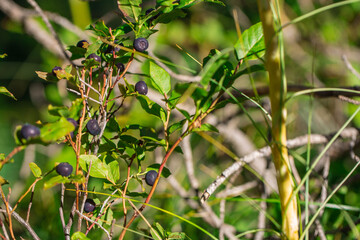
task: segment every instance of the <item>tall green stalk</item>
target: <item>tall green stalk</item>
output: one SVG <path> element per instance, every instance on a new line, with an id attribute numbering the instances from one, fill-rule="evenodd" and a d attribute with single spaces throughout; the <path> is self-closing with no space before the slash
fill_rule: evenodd
<path id="1" fill-rule="evenodd" d="M 287 87 L 284 66 L 282 32 L 277 30 L 281 27 L 280 14 L 281 8 L 277 0 L 258 0 L 258 5 L 264 33 L 264 38 L 266 46 L 265 64 L 269 77 L 269 94 L 271 103 L 272 119 L 272 139 L 271 146 L 273 159 L 276 170 L 277 182 L 279 190 L 282 216 L 282 239 L 298 240 L 298 232 L 298 215 L 296 198 L 291 198 L 294 187 L 291 174 L 287 148 L 286 147 L 286 122 L 287 112 L 285 106 Z"/>

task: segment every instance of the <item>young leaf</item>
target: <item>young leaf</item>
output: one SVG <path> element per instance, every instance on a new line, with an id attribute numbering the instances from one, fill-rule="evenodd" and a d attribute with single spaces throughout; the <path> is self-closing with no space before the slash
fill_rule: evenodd
<path id="1" fill-rule="evenodd" d="M 138 16 L 139 16 L 141 12 L 141 8 L 140 5 L 142 2 L 142 0 L 118 0 L 118 6 L 120 10 L 125 16 L 126 17 L 128 16 L 138 21 Z"/>
<path id="2" fill-rule="evenodd" d="M 159 118 L 160 119 L 164 122 L 166 121 L 166 115 L 167 115 L 164 109 L 158 104 L 154 102 L 153 102 L 146 97 L 144 96 L 140 96 L 140 95 L 136 97 L 139 100 L 142 107 L 146 112 Z"/>
<path id="3" fill-rule="evenodd" d="M 150 62 L 149 71 L 151 78 L 153 86 L 161 93 L 163 94 L 167 94 L 171 89 L 171 86 L 170 77 L 169 73 L 155 63 L 151 61 Z"/>
<path id="4" fill-rule="evenodd" d="M 86 237 L 86 235 L 84 233 L 80 232 L 76 232 L 71 236 L 71 240 L 91 240 L 90 238 Z"/>
<path id="5" fill-rule="evenodd" d="M 99 158 L 94 155 L 80 155 L 79 159 L 79 163 L 83 170 L 85 171 L 89 171 L 89 167 L 91 166 L 90 172 L 90 176 L 97 178 L 101 178 L 106 179 L 109 177 L 109 168 L 106 163 L 102 162 Z"/>
<path id="6" fill-rule="evenodd" d="M 33 162 L 32 162 L 28 164 L 30 165 L 29 166 L 34 176 L 37 178 L 41 177 L 42 173 L 41 169 Z"/>
<path id="7" fill-rule="evenodd" d="M 12 93 L 8 91 L 5 87 L 1 86 L 0 87 L 0 94 L 2 94 L 12 98 L 15 100 L 17 100 Z"/>
<path id="8" fill-rule="evenodd" d="M 108 167 L 109 176 L 108 179 L 109 181 L 114 184 L 119 180 L 120 176 L 120 171 L 118 162 L 116 160 L 111 162 L 107 165 Z"/>
<path id="9" fill-rule="evenodd" d="M 263 35 L 262 23 L 260 22 L 259 22 L 243 32 L 241 38 L 236 43 L 234 47 L 235 47 L 235 52 L 238 60 L 246 58 L 249 60 L 258 59 L 258 58 L 263 56 L 265 52 L 265 45 Z"/>
<path id="10" fill-rule="evenodd" d="M 53 177 L 44 183 L 44 188 L 47 189 L 51 188 L 58 184 L 65 183 L 63 184 L 68 183 L 70 183 L 70 180 L 67 178 L 60 175 Z"/>

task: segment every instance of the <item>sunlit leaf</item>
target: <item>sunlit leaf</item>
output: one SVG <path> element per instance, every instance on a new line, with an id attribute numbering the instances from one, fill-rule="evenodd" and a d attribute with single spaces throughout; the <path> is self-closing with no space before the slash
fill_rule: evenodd
<path id="1" fill-rule="evenodd" d="M 2 86 L 0 86 L 0 94 L 2 94 L 12 98 L 15 100 L 17 100 L 13 94 L 4 87 Z"/>
<path id="2" fill-rule="evenodd" d="M 41 177 L 42 173 L 41 169 L 33 162 L 32 162 L 30 163 L 29 164 L 30 168 L 34 176 L 37 178 Z"/>
<path id="3" fill-rule="evenodd" d="M 153 86 L 162 94 L 167 94 L 171 89 L 171 84 L 170 77 L 169 73 L 155 63 L 151 61 L 150 61 L 149 71 Z"/>
<path id="4" fill-rule="evenodd" d="M 74 131 L 74 125 L 68 121 L 67 120 L 67 119 L 62 117 L 59 121 L 53 123 L 49 123 L 45 125 L 41 128 L 41 133 L 40 138 L 44 143 L 54 142 L 65 136 L 71 132 Z"/>
<path id="5" fill-rule="evenodd" d="M 86 235 L 84 233 L 80 232 L 76 232 L 71 236 L 71 240 L 91 240 L 90 238 L 86 237 Z"/>
<path id="6" fill-rule="evenodd" d="M 263 35 L 263 31 L 261 22 L 259 22 L 243 32 L 240 39 L 236 42 L 235 47 L 234 45 L 235 49 L 236 56 L 238 60 L 246 58 L 249 60 L 256 59 L 263 56 L 265 52 L 265 45 Z"/>

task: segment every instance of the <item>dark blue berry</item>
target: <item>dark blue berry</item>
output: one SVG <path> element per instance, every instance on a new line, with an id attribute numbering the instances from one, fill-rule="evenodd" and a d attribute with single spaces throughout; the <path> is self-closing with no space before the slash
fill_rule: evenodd
<path id="1" fill-rule="evenodd" d="M 123 63 L 117 63 L 115 64 L 119 71 L 122 72 L 124 71 L 125 67 Z"/>
<path id="2" fill-rule="evenodd" d="M 84 207 L 84 212 L 89 213 L 89 212 L 93 212 L 96 206 L 95 202 L 91 199 L 86 199 Z"/>
<path id="3" fill-rule="evenodd" d="M 98 62 L 100 63 L 101 61 L 101 57 L 97 55 L 94 53 L 90 54 L 87 58 L 88 59 L 93 59 Z"/>
<path id="4" fill-rule="evenodd" d="M 52 70 L 52 74 L 55 76 L 57 76 L 55 71 L 60 71 L 63 69 L 61 67 L 57 66 L 55 66 Z"/>
<path id="5" fill-rule="evenodd" d="M 149 45 L 147 39 L 143 38 L 138 38 L 136 39 L 135 39 L 133 43 L 133 47 L 134 47 L 136 51 L 143 52 L 147 49 Z"/>
<path id="6" fill-rule="evenodd" d="M 109 45 L 106 50 L 105 53 L 112 53 L 114 51 L 115 53 L 120 51 L 120 48 L 119 47 L 115 47 L 115 49 L 113 46 Z M 120 45 L 120 46 L 124 46 L 123 43 L 119 43 L 119 40 L 115 40 L 114 43 Z"/>
<path id="7" fill-rule="evenodd" d="M 26 124 L 22 126 L 20 133 L 22 137 L 23 138 L 27 140 L 31 138 L 34 138 L 40 136 L 40 129 L 34 125 Z"/>
<path id="8" fill-rule="evenodd" d="M 147 172 L 145 176 L 145 180 L 146 182 L 149 186 L 153 186 L 153 184 L 154 184 L 158 173 L 155 170 L 151 170 Z"/>
<path id="9" fill-rule="evenodd" d="M 67 122 L 68 121 L 73 124 L 74 128 L 76 129 L 78 126 L 77 120 L 76 122 L 73 118 L 67 118 Z M 74 132 L 71 132 L 70 135 L 73 140 L 74 137 Z"/>
<path id="10" fill-rule="evenodd" d="M 72 173 L 73 169 L 73 168 L 70 164 L 66 162 L 63 162 L 59 164 L 56 167 L 56 172 L 60 175 L 66 177 L 67 177 Z"/>
<path id="11" fill-rule="evenodd" d="M 85 40 L 82 40 L 78 42 L 76 46 L 82 48 L 87 49 L 89 45 L 89 42 Z"/>
<path id="12" fill-rule="evenodd" d="M 146 10 L 145 15 L 147 15 L 153 11 L 155 10 L 152 8 L 150 8 Z"/>
<path id="13" fill-rule="evenodd" d="M 76 129 L 78 126 L 77 120 L 76 122 L 73 118 L 67 118 L 67 122 L 68 121 L 73 124 Z"/>
<path id="14" fill-rule="evenodd" d="M 101 129 L 97 121 L 98 120 L 92 119 L 90 119 L 87 124 L 86 126 L 88 131 L 89 131 L 90 134 L 96 136 L 94 135 L 99 135 L 101 131 Z"/>
<path id="15" fill-rule="evenodd" d="M 148 89 L 147 85 L 144 81 L 140 81 L 136 83 L 135 86 L 135 91 L 139 93 L 139 94 L 146 95 L 148 93 Z"/>

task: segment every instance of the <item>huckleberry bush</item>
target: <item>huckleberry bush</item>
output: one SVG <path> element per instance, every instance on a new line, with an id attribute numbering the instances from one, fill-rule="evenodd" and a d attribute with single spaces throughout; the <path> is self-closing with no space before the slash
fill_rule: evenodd
<path id="1" fill-rule="evenodd" d="M 187 8 L 202 1 L 157 1 L 153 9 L 142 9 L 140 0 L 119 0 L 119 8 L 121 12 L 118 16 L 124 22 L 116 28 L 109 28 L 101 19 L 86 27 L 94 36 L 91 41 L 82 40 L 67 48 L 70 53 L 70 64 L 55 68 L 50 72 L 36 71 L 37 75 L 46 81 L 55 82 L 66 79 L 69 91 L 77 96 L 69 105 L 57 106 L 49 105 L 48 113 L 53 116 L 54 121 L 46 123 L 42 122 L 37 127 L 29 124 L 17 127 L 14 134 L 16 142 L 21 150 L 32 144 L 46 145 L 60 143 L 71 149 L 75 154 L 74 165 L 69 164 L 65 158 L 54 168 L 60 176 L 50 175 L 50 169 L 41 169 L 33 162 L 30 167 L 37 181 L 43 181 L 46 190 L 60 185 L 62 189 L 59 195 L 60 218 L 65 219 L 64 234 L 67 239 L 70 231 L 74 237 L 82 236 L 90 231 L 110 231 L 113 221 L 124 226 L 119 238 L 124 238 L 126 231 L 157 193 L 156 188 L 161 176 L 163 184 L 172 172 L 165 165 L 174 152 L 183 153 L 180 144 L 185 137 L 193 133 L 208 132 L 219 132 L 212 124 L 201 122 L 212 112 L 234 102 L 240 103 L 235 99 L 223 99 L 223 95 L 228 92 L 239 77 L 257 71 L 264 71 L 263 64 L 247 66 L 242 65 L 244 60 L 253 60 L 263 57 L 265 49 L 261 24 L 254 25 L 243 33 L 243 39 L 239 40 L 233 48 L 223 50 L 209 49 L 209 54 L 202 60 L 202 69 L 197 76 L 188 76 L 190 80 L 184 82 L 178 81 L 166 66 L 170 63 L 147 53 L 154 43 L 148 40 L 151 35 L 156 34 L 159 25 L 168 23 L 179 17 L 186 17 Z M 117 119 L 119 112 L 126 111 L 131 101 L 139 104 L 130 105 L 143 110 L 148 118 L 159 120 L 159 127 L 155 128 L 131 122 L 124 124 Z M 170 233 L 164 231 L 159 224 L 149 232 L 155 239 L 165 239 Z M 148 156 L 159 150 L 162 155 L 162 163 L 149 165 Z M 192 100 L 193 113 L 180 108 L 180 104 L 185 100 L 183 96 Z M 128 214 L 133 207 L 128 201 L 133 201 L 132 197 L 144 205 Z M 140 72 L 129 71 L 130 67 L 136 64 L 144 65 Z M 184 233 L 171 233 L 179 239 L 186 239 Z M 85 227 L 81 228 L 81 221 L 85 221 L 85 216 L 91 219 Z M 120 175 L 120 166 L 128 168 L 126 175 Z M 89 188 L 90 182 L 97 182 L 96 188 Z M 65 225 L 74 221 L 74 215 L 79 222 L 76 224 Z M 143 177 L 151 189 L 144 187 Z M 208 1 L 222 5 L 221 1 Z M 73 203 L 64 205 L 64 201 Z M 122 208 L 118 205 L 122 200 Z M 99 225 L 105 228 L 100 230 Z"/>

